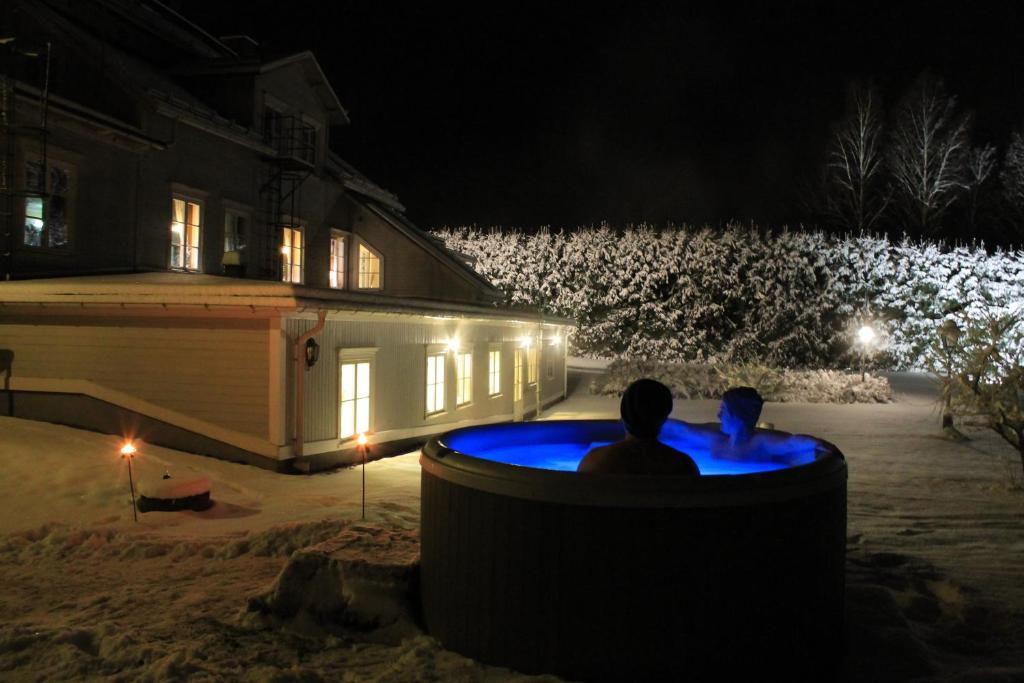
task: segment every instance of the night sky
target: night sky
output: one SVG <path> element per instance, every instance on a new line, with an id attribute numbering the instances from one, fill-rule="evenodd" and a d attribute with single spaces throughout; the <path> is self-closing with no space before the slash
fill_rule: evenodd
<path id="1" fill-rule="evenodd" d="M 820 170 L 829 125 L 841 116 L 848 81 L 872 76 L 879 85 L 889 109 L 923 69 L 931 69 L 976 117 L 975 139 L 1004 146 L 1012 129 L 1024 123 L 1024 12 L 1009 3 L 876 3 L 790 2 L 741 7 L 682 3 L 536 5 L 482 2 L 468 7 L 435 3 L 318 2 L 253 0 L 232 15 L 219 2 L 174 2 L 184 14 L 214 34 L 247 33 L 260 41 L 268 58 L 305 48 L 314 51 L 353 121 L 334 133 L 334 149 L 380 184 L 398 194 L 413 221 L 426 228 L 444 225 L 575 226 L 601 222 L 720 223 L 732 219 L 769 225 L 801 223 L 798 193 Z"/>

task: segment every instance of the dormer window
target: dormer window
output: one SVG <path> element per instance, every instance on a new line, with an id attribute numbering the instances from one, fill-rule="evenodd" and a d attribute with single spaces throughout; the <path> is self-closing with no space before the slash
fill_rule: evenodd
<path id="1" fill-rule="evenodd" d="M 381 289 L 382 285 L 382 267 L 380 254 L 364 243 L 360 243 L 358 251 L 358 285 L 359 289 Z"/>

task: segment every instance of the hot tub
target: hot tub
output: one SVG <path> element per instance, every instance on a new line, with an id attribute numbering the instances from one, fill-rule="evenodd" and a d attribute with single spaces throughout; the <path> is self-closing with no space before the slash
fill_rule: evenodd
<path id="1" fill-rule="evenodd" d="M 727 680 L 736 676 L 819 680 L 834 675 L 843 648 L 846 503 L 846 463 L 840 451 L 826 442 L 757 464 L 714 460 L 681 440 L 680 423 L 668 421 L 662 439 L 694 457 L 703 475 L 698 479 L 577 474 L 574 467 L 590 447 L 622 438 L 618 421 L 551 421 L 476 427 L 452 431 L 427 443 L 422 452 L 421 576 L 422 612 L 426 629 L 446 647 L 483 662 L 529 673 L 553 673 L 574 680 Z"/>

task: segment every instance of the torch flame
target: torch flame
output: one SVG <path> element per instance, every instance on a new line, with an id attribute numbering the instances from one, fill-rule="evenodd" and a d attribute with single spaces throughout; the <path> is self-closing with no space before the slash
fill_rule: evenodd
<path id="1" fill-rule="evenodd" d="M 120 450 L 121 455 L 124 457 L 131 457 L 135 455 L 137 451 L 136 447 L 134 445 L 131 441 L 127 441 Z"/>
<path id="2" fill-rule="evenodd" d="M 365 433 L 359 433 L 357 440 L 357 445 L 362 447 L 367 445 L 368 439 Z"/>

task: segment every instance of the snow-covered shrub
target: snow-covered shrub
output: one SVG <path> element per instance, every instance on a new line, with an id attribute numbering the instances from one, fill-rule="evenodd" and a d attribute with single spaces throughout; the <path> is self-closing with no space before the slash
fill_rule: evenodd
<path id="1" fill-rule="evenodd" d="M 835 403 L 871 403 L 892 401 L 893 395 L 889 381 L 884 377 L 869 375 L 862 381 L 860 373 L 851 373 L 829 370 L 780 370 L 760 365 L 740 365 L 717 363 L 669 363 L 647 360 L 613 360 L 605 375 L 592 379 L 590 387 L 591 393 L 616 396 L 621 395 L 630 383 L 643 377 L 655 379 L 669 387 L 674 397 L 689 399 L 718 399 L 729 387 L 748 386 L 756 388 L 765 400 L 780 402 Z"/>
<path id="2" fill-rule="evenodd" d="M 1024 252 L 1004 250 L 989 254 L 981 246 L 949 246 L 933 242 L 897 241 L 871 235 L 839 236 L 810 231 L 764 231 L 751 226 L 730 225 L 722 229 L 675 227 L 658 230 L 645 224 L 618 229 L 604 225 L 572 231 L 543 229 L 536 233 L 472 228 L 443 229 L 435 233 L 447 246 L 474 259 L 474 268 L 506 292 L 506 304 L 538 307 L 547 314 L 571 318 L 579 326 L 570 340 L 572 354 L 590 357 L 649 359 L 675 362 L 712 361 L 780 367 L 859 368 L 861 360 L 851 341 L 859 324 L 872 322 L 885 344 L 873 351 L 868 367 L 924 368 L 931 338 L 942 321 L 961 313 L 970 316 L 1014 314 L 1024 303 Z"/>

